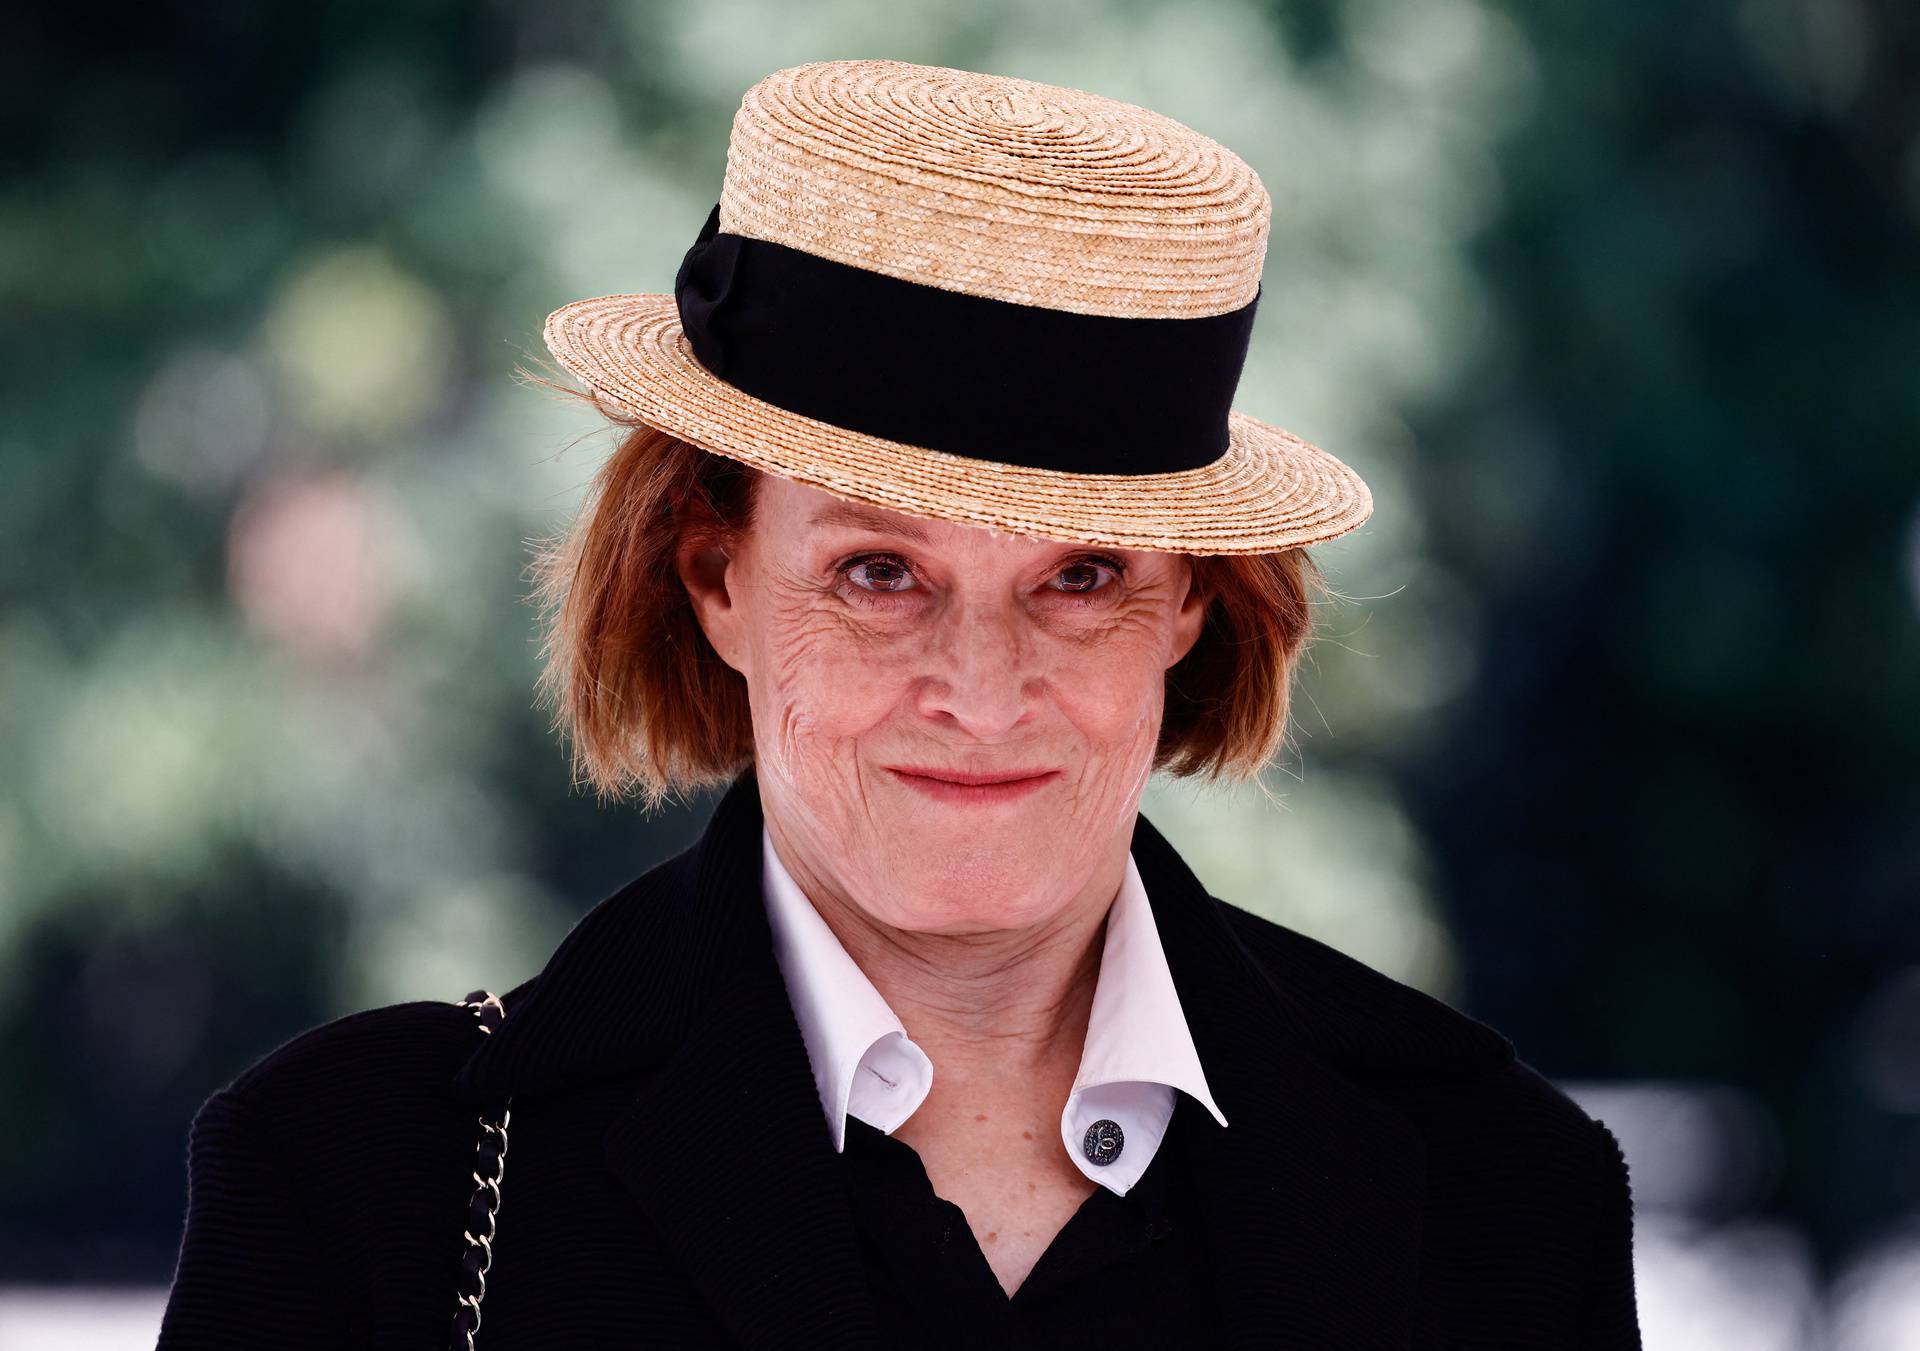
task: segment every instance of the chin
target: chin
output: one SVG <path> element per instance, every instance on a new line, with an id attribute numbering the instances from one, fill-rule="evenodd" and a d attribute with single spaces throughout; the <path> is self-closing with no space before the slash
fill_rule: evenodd
<path id="1" fill-rule="evenodd" d="M 895 922 L 898 928 L 919 929 L 964 924 L 985 928 L 1013 928 L 1033 923 L 1049 911 L 1049 888 L 1035 883 L 1049 880 L 1041 863 L 1046 854 L 973 842 L 973 847 L 944 847 L 921 836 L 910 854 L 897 860 L 893 873 L 909 902 Z"/>

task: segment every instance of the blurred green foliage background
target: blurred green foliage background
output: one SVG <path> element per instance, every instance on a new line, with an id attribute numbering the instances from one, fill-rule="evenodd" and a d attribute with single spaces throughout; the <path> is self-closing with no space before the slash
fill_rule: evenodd
<path id="1" fill-rule="evenodd" d="M 183 1218 L 186 1123 L 208 1093 L 297 1031 L 358 1008 L 523 981 L 585 909 L 695 834 L 707 804 L 649 819 L 570 789 L 565 752 L 537 707 L 528 541 L 562 526 L 610 439 L 576 408 L 513 379 L 550 308 L 592 293 L 664 290 L 720 188 L 731 112 L 755 79 L 800 61 L 873 55 L 1041 79 L 1148 105 L 1221 140 L 1255 165 L 1276 200 L 1265 290 L 1239 405 L 1347 458 L 1375 488 L 1374 521 L 1319 553 L 1341 591 L 1302 683 L 1295 749 L 1270 777 L 1286 804 L 1157 782 L 1146 805 L 1218 894 L 1318 936 L 1497 1025 L 1541 1071 L 1572 1084 L 1683 1086 L 1679 1096 L 1620 1098 L 1644 1225 L 1766 1220 L 1817 1287 L 1920 1210 L 1920 21 L 1895 0 L 1541 4 L 1534 0 L 1221 0 L 975 5 L 575 0 L 532 6 L 396 0 L 385 4 L 46 6 L 0 19 L 0 846 L 0 1281 L 168 1280 Z M 1720 1104 L 1703 1134 L 1658 1103 Z"/>

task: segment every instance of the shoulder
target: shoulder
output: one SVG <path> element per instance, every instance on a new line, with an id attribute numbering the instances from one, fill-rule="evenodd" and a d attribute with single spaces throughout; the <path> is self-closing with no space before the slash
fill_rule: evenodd
<path id="1" fill-rule="evenodd" d="M 393 1142 L 396 1136 L 418 1134 L 436 1137 L 463 1117 L 446 1092 L 447 1085 L 482 1041 L 473 1012 L 452 1000 L 415 1000 L 351 1012 L 303 1031 L 256 1058 L 207 1101 L 221 1111 L 240 1113 L 288 1154 L 329 1135 L 343 1146 L 362 1140 Z"/>
<path id="2" fill-rule="evenodd" d="M 1496 1075 L 1516 1060 L 1516 1047 L 1504 1034 L 1438 998 L 1393 977 L 1315 938 L 1215 898 L 1214 902 L 1231 929 L 1272 984 L 1274 992 L 1315 1053 L 1342 1072 L 1354 1078 L 1472 1079 Z"/>
<path id="3" fill-rule="evenodd" d="M 1225 902 L 1219 902 L 1230 926 L 1268 976 L 1316 1055 L 1342 1075 L 1413 1119 L 1433 1142 L 1534 1155 L 1580 1169 L 1610 1171 L 1617 1161 L 1618 1146 L 1608 1129 L 1522 1057 L 1514 1042 L 1501 1031 L 1436 997 L 1392 977 L 1320 941 Z"/>
<path id="4" fill-rule="evenodd" d="M 1472 1340 L 1500 1341 L 1535 1307 L 1540 1344 L 1638 1347 L 1633 1258 L 1634 1203 L 1627 1160 L 1614 1133 L 1524 1059 L 1506 1035 L 1444 1002 L 1305 935 L 1221 903 L 1230 913 L 1229 923 L 1270 980 L 1291 1021 L 1320 1061 L 1410 1124 L 1418 1135 L 1424 1180 L 1420 1214 L 1432 1314 Z"/>
<path id="5" fill-rule="evenodd" d="M 474 1115 L 448 1087 L 485 1038 L 473 1013 L 452 1000 L 416 1000 L 357 1011 L 304 1030 L 259 1057 L 201 1103 L 189 1132 L 189 1189 L 205 1212 L 197 1226 L 203 1233 L 230 1220 L 219 1206 L 242 1209 L 257 1223 L 263 1210 L 282 1209 L 309 1229 L 312 1241 L 343 1271 L 359 1272 L 365 1255 L 347 1238 L 369 1213 L 389 1217 L 393 1232 L 432 1234 L 445 1229 L 447 1208 L 458 1205 L 464 1160 L 471 1160 L 475 1137 Z M 235 1200 L 226 1177 L 250 1178 Z"/>
<path id="6" fill-rule="evenodd" d="M 227 1093 L 260 1104 L 300 1098 L 311 1092 L 337 1092 L 345 1078 L 372 1087 L 389 1087 L 418 1079 L 444 1066 L 449 1077 L 478 1042 L 474 1013 L 452 1000 L 415 1000 L 353 1012 L 306 1029 L 259 1056 L 226 1085 Z"/>
<path id="7" fill-rule="evenodd" d="M 1315 1057 L 1411 1125 L 1420 1139 L 1426 1179 L 1426 1219 L 1431 1248 L 1444 1254 L 1496 1254 L 1515 1271 L 1545 1262 L 1586 1273 L 1595 1320 L 1632 1320 L 1631 1271 L 1632 1193 L 1627 1162 L 1613 1133 L 1522 1057 L 1506 1035 L 1444 1002 L 1301 933 L 1219 901 Z"/>
<path id="8" fill-rule="evenodd" d="M 358 1011 L 305 1030 L 262 1055 L 200 1104 L 189 1130 L 187 1214 L 160 1345 L 363 1345 L 381 1319 L 393 1316 L 391 1272 L 422 1269 L 458 1230 L 461 1203 L 471 1191 L 476 1123 L 446 1089 L 449 1081 L 484 1037 L 472 1012 L 451 1001 L 421 1000 Z M 305 1318 L 292 1342 L 270 1325 L 280 1305 L 236 1297 L 236 1291 L 286 1291 Z M 407 1309 L 405 1316 L 429 1327 L 428 1314 Z"/>

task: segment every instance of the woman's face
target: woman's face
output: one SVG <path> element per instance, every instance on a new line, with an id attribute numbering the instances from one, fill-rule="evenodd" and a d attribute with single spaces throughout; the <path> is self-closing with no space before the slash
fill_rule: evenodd
<path id="1" fill-rule="evenodd" d="M 1192 648 L 1205 616 L 1184 555 L 1039 540 L 865 507 L 781 477 L 759 479 L 755 528 L 734 554 L 686 549 L 679 563 L 705 630 L 722 658 L 747 679 L 763 802 L 784 859 L 897 929 L 957 934 L 1038 924 L 1067 904 L 1126 848 L 1161 726 L 1165 672 Z M 971 789 L 940 781 L 940 776 L 1026 776 L 1023 782 Z"/>

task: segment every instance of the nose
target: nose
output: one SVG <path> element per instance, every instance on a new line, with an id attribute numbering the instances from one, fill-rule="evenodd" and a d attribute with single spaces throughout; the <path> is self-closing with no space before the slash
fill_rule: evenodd
<path id="1" fill-rule="evenodd" d="M 926 674 L 920 683 L 919 706 L 925 716 L 952 721 L 958 729 L 983 742 L 1003 736 L 1030 717 L 1042 683 L 1039 661 L 1040 646 L 1028 618 L 1013 605 L 984 598 L 952 603 L 933 625 Z"/>

